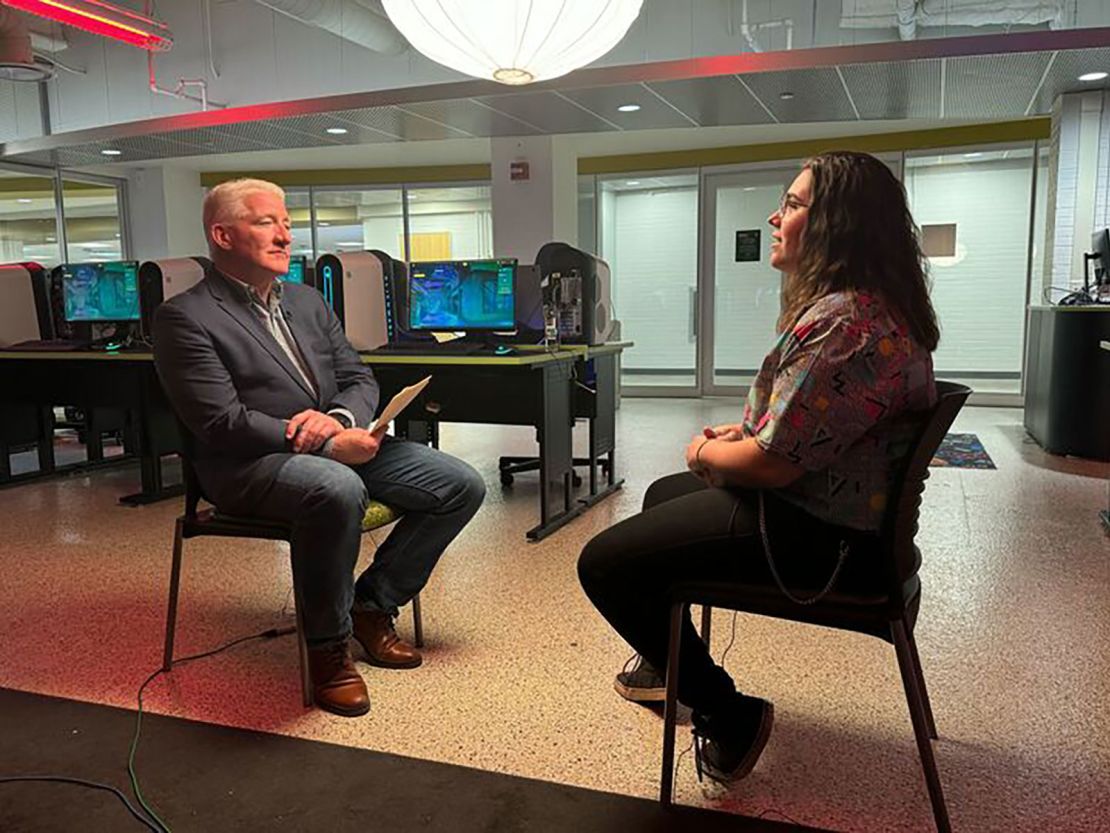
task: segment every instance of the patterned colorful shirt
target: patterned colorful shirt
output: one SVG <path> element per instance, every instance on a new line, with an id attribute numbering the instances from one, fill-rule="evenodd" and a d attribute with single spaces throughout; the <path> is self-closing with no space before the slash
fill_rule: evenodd
<path id="1" fill-rule="evenodd" d="M 760 446 L 804 468 L 807 472 L 777 494 L 829 523 L 864 530 L 879 530 L 893 469 L 909 448 L 908 424 L 894 418 L 902 412 L 927 409 L 935 403 L 936 395 L 931 356 L 893 316 L 880 296 L 858 292 L 841 292 L 824 296 L 806 311 L 791 330 L 783 334 L 764 361 L 748 396 L 743 415 L 743 435 L 755 437 Z"/>

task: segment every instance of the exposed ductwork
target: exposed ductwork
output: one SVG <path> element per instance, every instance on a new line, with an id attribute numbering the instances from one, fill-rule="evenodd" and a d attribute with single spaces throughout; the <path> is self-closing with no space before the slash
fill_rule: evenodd
<path id="1" fill-rule="evenodd" d="M 1047 23 L 1054 29 L 1063 25 L 1064 4 L 1058 0 L 941 0 L 842 0 L 841 28 L 853 29 L 897 27 L 901 40 L 912 40 L 917 36 L 917 27 L 957 27 L 1035 25 Z"/>
<path id="2" fill-rule="evenodd" d="M 373 10 L 368 0 L 256 0 L 261 4 L 300 22 L 323 29 L 353 43 L 382 54 L 399 54 L 407 49 L 408 43 L 384 14 Z"/>

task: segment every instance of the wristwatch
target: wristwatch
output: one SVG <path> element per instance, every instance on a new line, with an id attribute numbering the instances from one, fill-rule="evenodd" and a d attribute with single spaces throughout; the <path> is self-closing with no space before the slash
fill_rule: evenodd
<path id="1" fill-rule="evenodd" d="M 329 413 L 329 415 L 340 423 L 344 429 L 350 429 L 353 425 L 351 420 L 345 413 L 338 411 Z"/>

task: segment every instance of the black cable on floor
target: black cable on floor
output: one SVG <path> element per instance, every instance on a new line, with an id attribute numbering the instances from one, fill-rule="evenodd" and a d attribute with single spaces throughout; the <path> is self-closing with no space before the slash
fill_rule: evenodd
<path id="1" fill-rule="evenodd" d="M 138 708 L 134 733 L 130 746 L 127 765 L 131 786 L 137 802 L 149 817 L 144 817 L 120 790 L 113 786 L 79 778 L 52 774 L 32 775 L 0 776 L 0 783 L 33 782 L 51 782 L 72 784 L 110 792 L 117 796 L 133 816 L 153 833 L 171 833 L 170 829 L 143 797 L 134 763 L 140 736 L 143 711 L 142 696 L 147 686 L 166 670 L 160 668 L 148 676 L 139 688 L 137 694 Z M 238 638 L 211 650 L 171 661 L 171 667 L 215 655 L 244 642 L 259 639 L 269 639 L 295 633 L 295 627 L 275 627 L 259 633 Z"/>
<path id="2" fill-rule="evenodd" d="M 138 709 L 135 730 L 130 747 L 128 759 L 128 772 L 135 797 L 144 810 L 160 826 L 156 833 L 172 833 L 166 824 L 146 802 L 139 787 L 137 771 L 134 766 L 134 760 L 140 736 L 143 711 L 142 697 L 145 688 L 167 669 L 159 668 L 148 676 L 139 689 L 137 695 Z M 178 665 L 212 656 L 248 641 L 267 638 L 274 638 L 296 632 L 294 627 L 275 628 L 275 627 L 259 633 L 238 638 L 208 651 L 180 658 L 171 661 L 171 668 Z"/>
<path id="3" fill-rule="evenodd" d="M 120 790 L 113 786 L 74 777 L 51 775 L 24 775 L 20 776 L 0 776 L 0 783 L 33 782 L 48 782 L 72 784 L 114 793 L 125 806 L 128 811 L 142 824 L 155 833 L 164 833 L 140 813 Z"/>

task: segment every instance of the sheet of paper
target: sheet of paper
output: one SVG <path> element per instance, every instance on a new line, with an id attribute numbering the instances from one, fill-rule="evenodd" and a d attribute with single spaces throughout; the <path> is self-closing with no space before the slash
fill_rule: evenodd
<path id="1" fill-rule="evenodd" d="M 369 429 L 371 433 L 385 430 L 388 425 L 424 388 L 433 376 L 429 375 L 418 382 L 404 388 L 395 395 L 383 410 L 378 418 Z"/>

